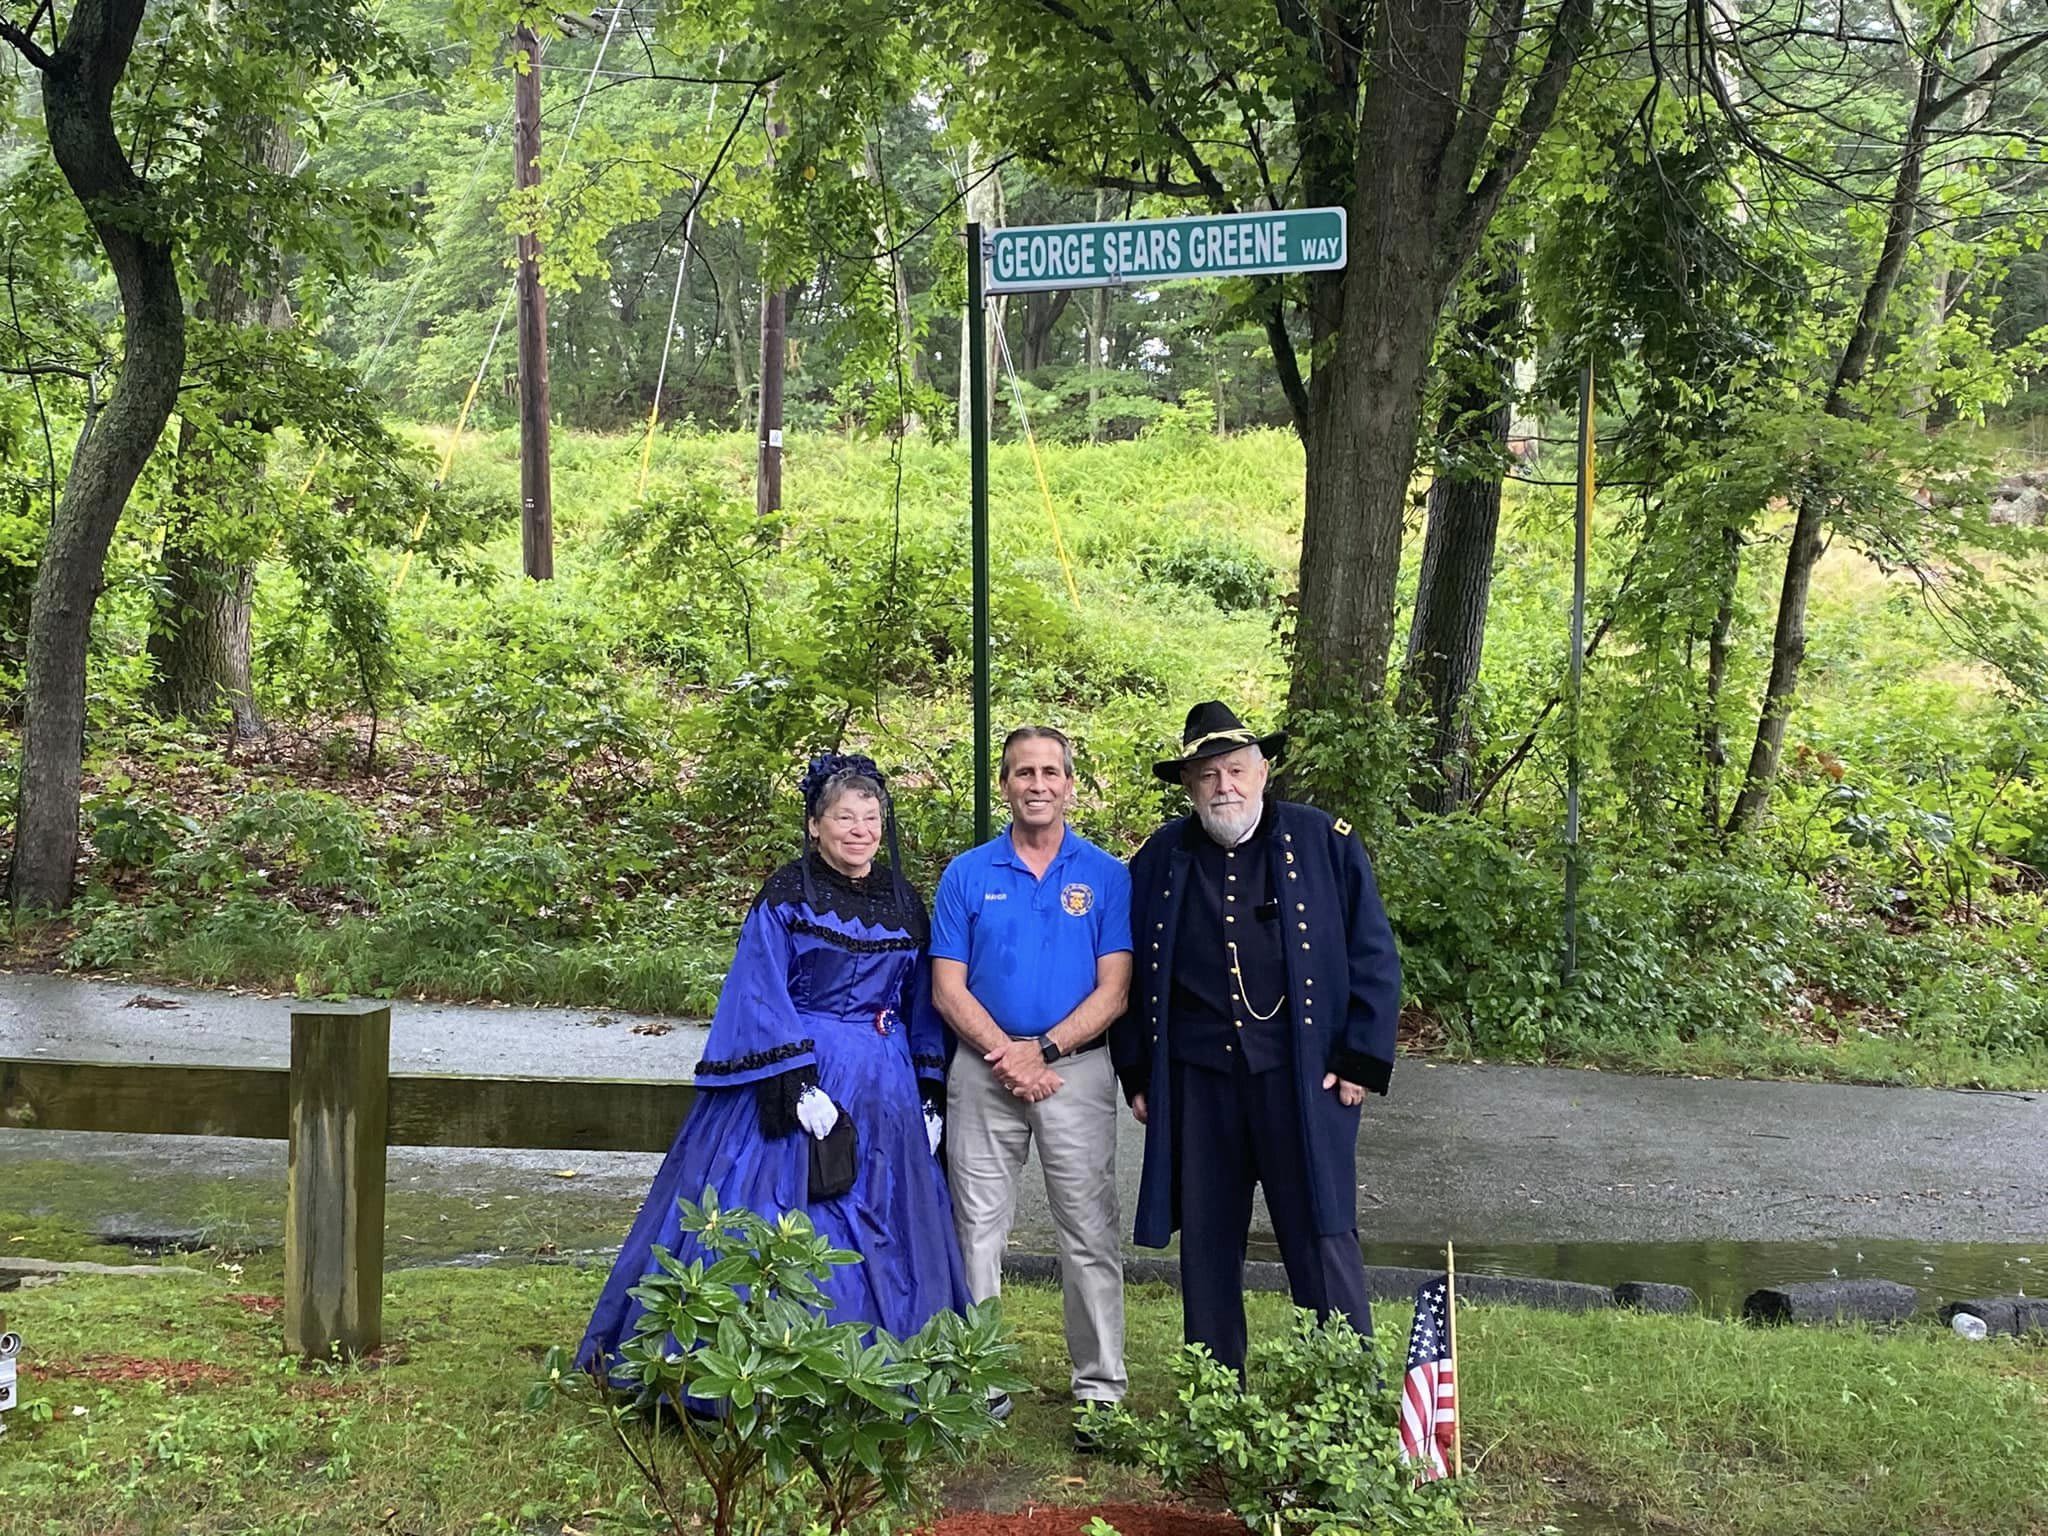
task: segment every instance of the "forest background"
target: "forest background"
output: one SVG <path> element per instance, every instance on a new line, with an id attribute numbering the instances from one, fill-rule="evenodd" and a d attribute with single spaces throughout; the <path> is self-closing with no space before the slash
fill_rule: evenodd
<path id="1" fill-rule="evenodd" d="M 396 0 L 309 17 L 282 0 L 0 7 L 9 109 L 0 150 L 0 684 L 8 698 L 14 962 L 326 993 L 497 998 L 683 1012 L 708 1009 L 752 890 L 796 846 L 801 760 L 827 745 L 871 751 L 894 778 L 905 859 L 923 887 L 972 836 L 961 228 L 1336 202 L 1351 210 L 1351 266 L 1339 274 L 1018 296 L 994 309 L 995 718 L 1064 726 L 1080 749 L 1082 830 L 1124 852 L 1176 807 L 1148 772 L 1197 698 L 1293 728 L 1288 790 L 1351 819 L 1373 852 L 1407 963 L 1409 1049 L 1637 1067 L 2036 1086 L 2048 1081 L 2043 878 L 2048 849 L 2039 460 L 2048 5 L 1404 5 L 1235 4 L 657 4 L 571 17 L 477 0 Z M 522 578 L 510 263 L 517 233 L 537 238 L 549 298 L 556 578 Z M 1601 448 L 1584 695 L 1568 686 L 1575 390 L 1590 364 Z M 784 506 L 757 512 L 755 443 L 766 297 L 787 306 Z M 1584 768 L 1576 965 L 1563 968 L 1564 790 L 1575 739 Z M 537 187 L 512 191 L 511 93 L 531 70 L 544 103 Z"/>

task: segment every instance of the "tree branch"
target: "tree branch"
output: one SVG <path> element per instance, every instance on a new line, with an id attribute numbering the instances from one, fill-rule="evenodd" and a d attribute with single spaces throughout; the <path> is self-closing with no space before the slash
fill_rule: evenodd
<path id="1" fill-rule="evenodd" d="M 2013 65 L 2048 42 L 2048 31 L 2032 35 L 1997 57 L 1979 74 L 1969 79 L 1946 95 L 1935 98 L 1930 104 L 1929 120 L 1938 119 L 1967 97 L 1992 88 L 2003 74 Z"/>
<path id="2" fill-rule="evenodd" d="M 1180 152 L 1218 212 L 1230 211 L 1231 199 L 1221 179 L 1206 163 L 1179 122 L 1159 108 L 1157 91 L 1147 75 L 1120 45 L 1108 28 L 1083 21 L 1077 12 L 1063 0 L 1036 0 L 1040 8 L 1064 21 L 1077 31 L 1101 44 L 1117 62 L 1137 99 L 1151 112 Z"/>
<path id="3" fill-rule="evenodd" d="M 53 59 L 33 39 L 28 32 L 10 22 L 0 21 L 0 39 L 12 45 L 21 56 L 38 71 L 47 72 L 53 67 Z"/>
<path id="4" fill-rule="evenodd" d="M 1503 104 L 1514 61 L 1515 47 L 1524 14 L 1525 0 L 1506 0 L 1505 12 L 1496 16 L 1482 44 L 1466 108 L 1460 116 L 1445 154 L 1443 178 L 1446 187 L 1460 197 L 1468 190 L 1482 150 Z"/>
<path id="5" fill-rule="evenodd" d="M 1230 212 L 1233 201 L 1219 175 L 1207 164 L 1182 126 L 1159 107 L 1157 92 L 1149 78 L 1107 28 L 1086 22 L 1063 0 L 1035 0 L 1040 7 L 1103 46 L 1117 60 L 1134 95 L 1151 112 L 1178 149 L 1217 212 Z M 1303 442 L 1308 439 L 1309 401 L 1292 340 L 1286 329 L 1284 303 L 1275 284 L 1273 300 L 1263 307 L 1262 319 L 1279 378 Z M 1591 0 L 1566 0 L 1567 5 L 1590 5 Z M 1146 191 L 1155 190 L 1150 186 L 1122 189 Z"/>
<path id="6" fill-rule="evenodd" d="M 1261 307 L 1262 322 L 1274 360 L 1277 374 L 1299 437 L 1305 445 L 1310 439 L 1310 404 L 1307 387 L 1300 370 L 1298 355 L 1286 327 L 1285 310 L 1278 283 L 1271 284 L 1272 299 Z"/>
<path id="7" fill-rule="evenodd" d="M 1192 199 L 1210 197 L 1209 189 L 1197 183 L 1167 180 L 1162 167 L 1162 173 L 1154 180 L 1098 174 L 1092 174 L 1089 179 L 1097 186 L 1107 190 Z"/>
<path id="8" fill-rule="evenodd" d="M 0 375 L 31 378 L 55 375 L 68 377 L 81 381 L 87 381 L 95 377 L 91 372 L 74 366 L 50 362 L 22 365 L 0 365 Z M 9 281 L 11 289 L 11 272 Z"/>
<path id="9" fill-rule="evenodd" d="M 1439 259 L 1446 270 L 1457 271 L 1471 256 L 1513 179 L 1518 175 L 1549 126 L 1575 70 L 1594 17 L 1594 0 L 1564 0 L 1541 68 L 1526 97 L 1512 133 L 1475 188 L 1463 198 Z"/>

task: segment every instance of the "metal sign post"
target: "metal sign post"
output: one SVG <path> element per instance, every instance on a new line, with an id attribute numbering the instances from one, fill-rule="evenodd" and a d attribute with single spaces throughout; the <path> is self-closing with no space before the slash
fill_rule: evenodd
<path id="1" fill-rule="evenodd" d="M 968 268 L 967 333 L 969 364 L 971 545 L 974 795 L 976 842 L 987 842 L 993 834 L 989 771 L 992 748 L 989 653 L 990 607 L 988 486 L 989 422 L 985 272 L 986 255 L 981 224 L 973 222 L 967 225 Z"/>
<path id="2" fill-rule="evenodd" d="M 1227 278 L 1343 268 L 1348 260 L 1348 219 L 1342 207 L 1254 211 L 1192 217 L 984 230 L 978 221 L 966 226 L 972 592 L 972 636 L 976 838 L 983 842 L 993 836 L 989 777 L 993 748 L 990 723 L 988 454 L 989 428 L 986 303 L 990 294 L 1127 285 L 1191 278 Z"/>

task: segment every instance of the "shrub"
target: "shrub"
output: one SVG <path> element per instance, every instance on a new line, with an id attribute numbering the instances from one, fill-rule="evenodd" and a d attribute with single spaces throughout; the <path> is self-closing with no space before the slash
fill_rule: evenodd
<path id="1" fill-rule="evenodd" d="M 1188 1346 L 1176 1361 L 1177 1406 L 1143 1422 L 1121 1406 L 1088 1408 L 1084 1423 L 1114 1460 L 1151 1470 L 1169 1492 L 1224 1502 L 1255 1533 L 1451 1533 L 1469 1530 L 1452 1488 L 1442 1481 L 1418 1486 L 1399 1449 L 1400 1363 L 1391 1343 L 1361 1338 L 1341 1317 L 1319 1324 L 1311 1312 L 1297 1310 L 1293 1329 L 1250 1346 L 1245 1384 L 1198 1346 Z"/>
<path id="2" fill-rule="evenodd" d="M 995 1428 L 988 1394 L 1025 1388 L 994 1302 L 975 1307 L 967 1317 L 943 1311 L 907 1341 L 853 1322 L 828 1324 L 822 1281 L 859 1256 L 833 1247 L 799 1211 L 770 1222 L 744 1209 L 723 1210 L 709 1190 L 702 1205 L 681 1202 L 682 1226 L 713 1258 L 685 1264 L 659 1246 L 653 1252 L 660 1268 L 632 1292 L 645 1308 L 613 1371 L 628 1389 L 593 1377 L 605 1420 L 680 1535 L 690 1529 L 675 1506 L 677 1475 L 702 1477 L 711 1498 L 714 1536 L 728 1536 L 750 1514 L 764 1514 L 782 1486 L 808 1473 L 826 1529 L 839 1533 L 883 1506 L 899 1510 L 911 1504 L 914 1469 L 930 1459 L 963 1460 L 968 1446 Z M 531 1398 L 568 1383 L 560 1350 L 550 1354 L 551 1378 Z"/>
<path id="3" fill-rule="evenodd" d="M 194 844 L 162 862 L 158 875 L 168 889 L 205 894 L 299 885 L 359 900 L 374 894 L 378 871 L 363 817 L 343 798 L 322 791 L 285 790 L 248 795 Z"/>
<path id="4" fill-rule="evenodd" d="M 191 818 L 166 807 L 123 795 L 117 795 L 92 801 L 86 807 L 92 844 L 97 854 L 115 869 L 151 869 L 177 851 L 182 839 L 193 834 L 198 826 Z"/>
<path id="5" fill-rule="evenodd" d="M 1148 578 L 1206 596 L 1219 610 L 1227 613 L 1266 608 L 1275 597 L 1276 579 L 1274 571 L 1256 552 L 1230 541 L 1196 536 L 1146 553 L 1141 559 L 1141 569 Z"/>

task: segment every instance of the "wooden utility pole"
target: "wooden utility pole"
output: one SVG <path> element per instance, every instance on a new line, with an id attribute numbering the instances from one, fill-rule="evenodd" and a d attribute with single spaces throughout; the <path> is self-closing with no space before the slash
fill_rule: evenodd
<path id="1" fill-rule="evenodd" d="M 760 332 L 761 343 L 757 501 L 757 513 L 764 515 L 777 511 L 781 505 L 781 480 L 783 441 L 785 337 L 785 295 L 782 289 L 764 291 Z"/>
<path id="2" fill-rule="evenodd" d="M 522 232 L 517 239 L 517 277 L 519 404 L 521 433 L 522 549 L 525 574 L 535 580 L 552 580 L 553 571 L 546 296 L 539 277 L 537 236 Z M 540 182 L 541 85 L 538 38 L 524 25 L 514 33 L 514 48 L 524 53 L 527 66 L 516 76 L 514 188 L 523 191 Z"/>
<path id="3" fill-rule="evenodd" d="M 757 484 L 757 514 L 764 516 L 780 509 L 781 501 L 786 345 L 785 291 L 780 288 L 769 289 L 764 286 L 760 327 L 759 412 Z M 786 125 L 772 115 L 772 99 L 767 127 L 771 165 L 775 142 L 787 133 Z"/>

